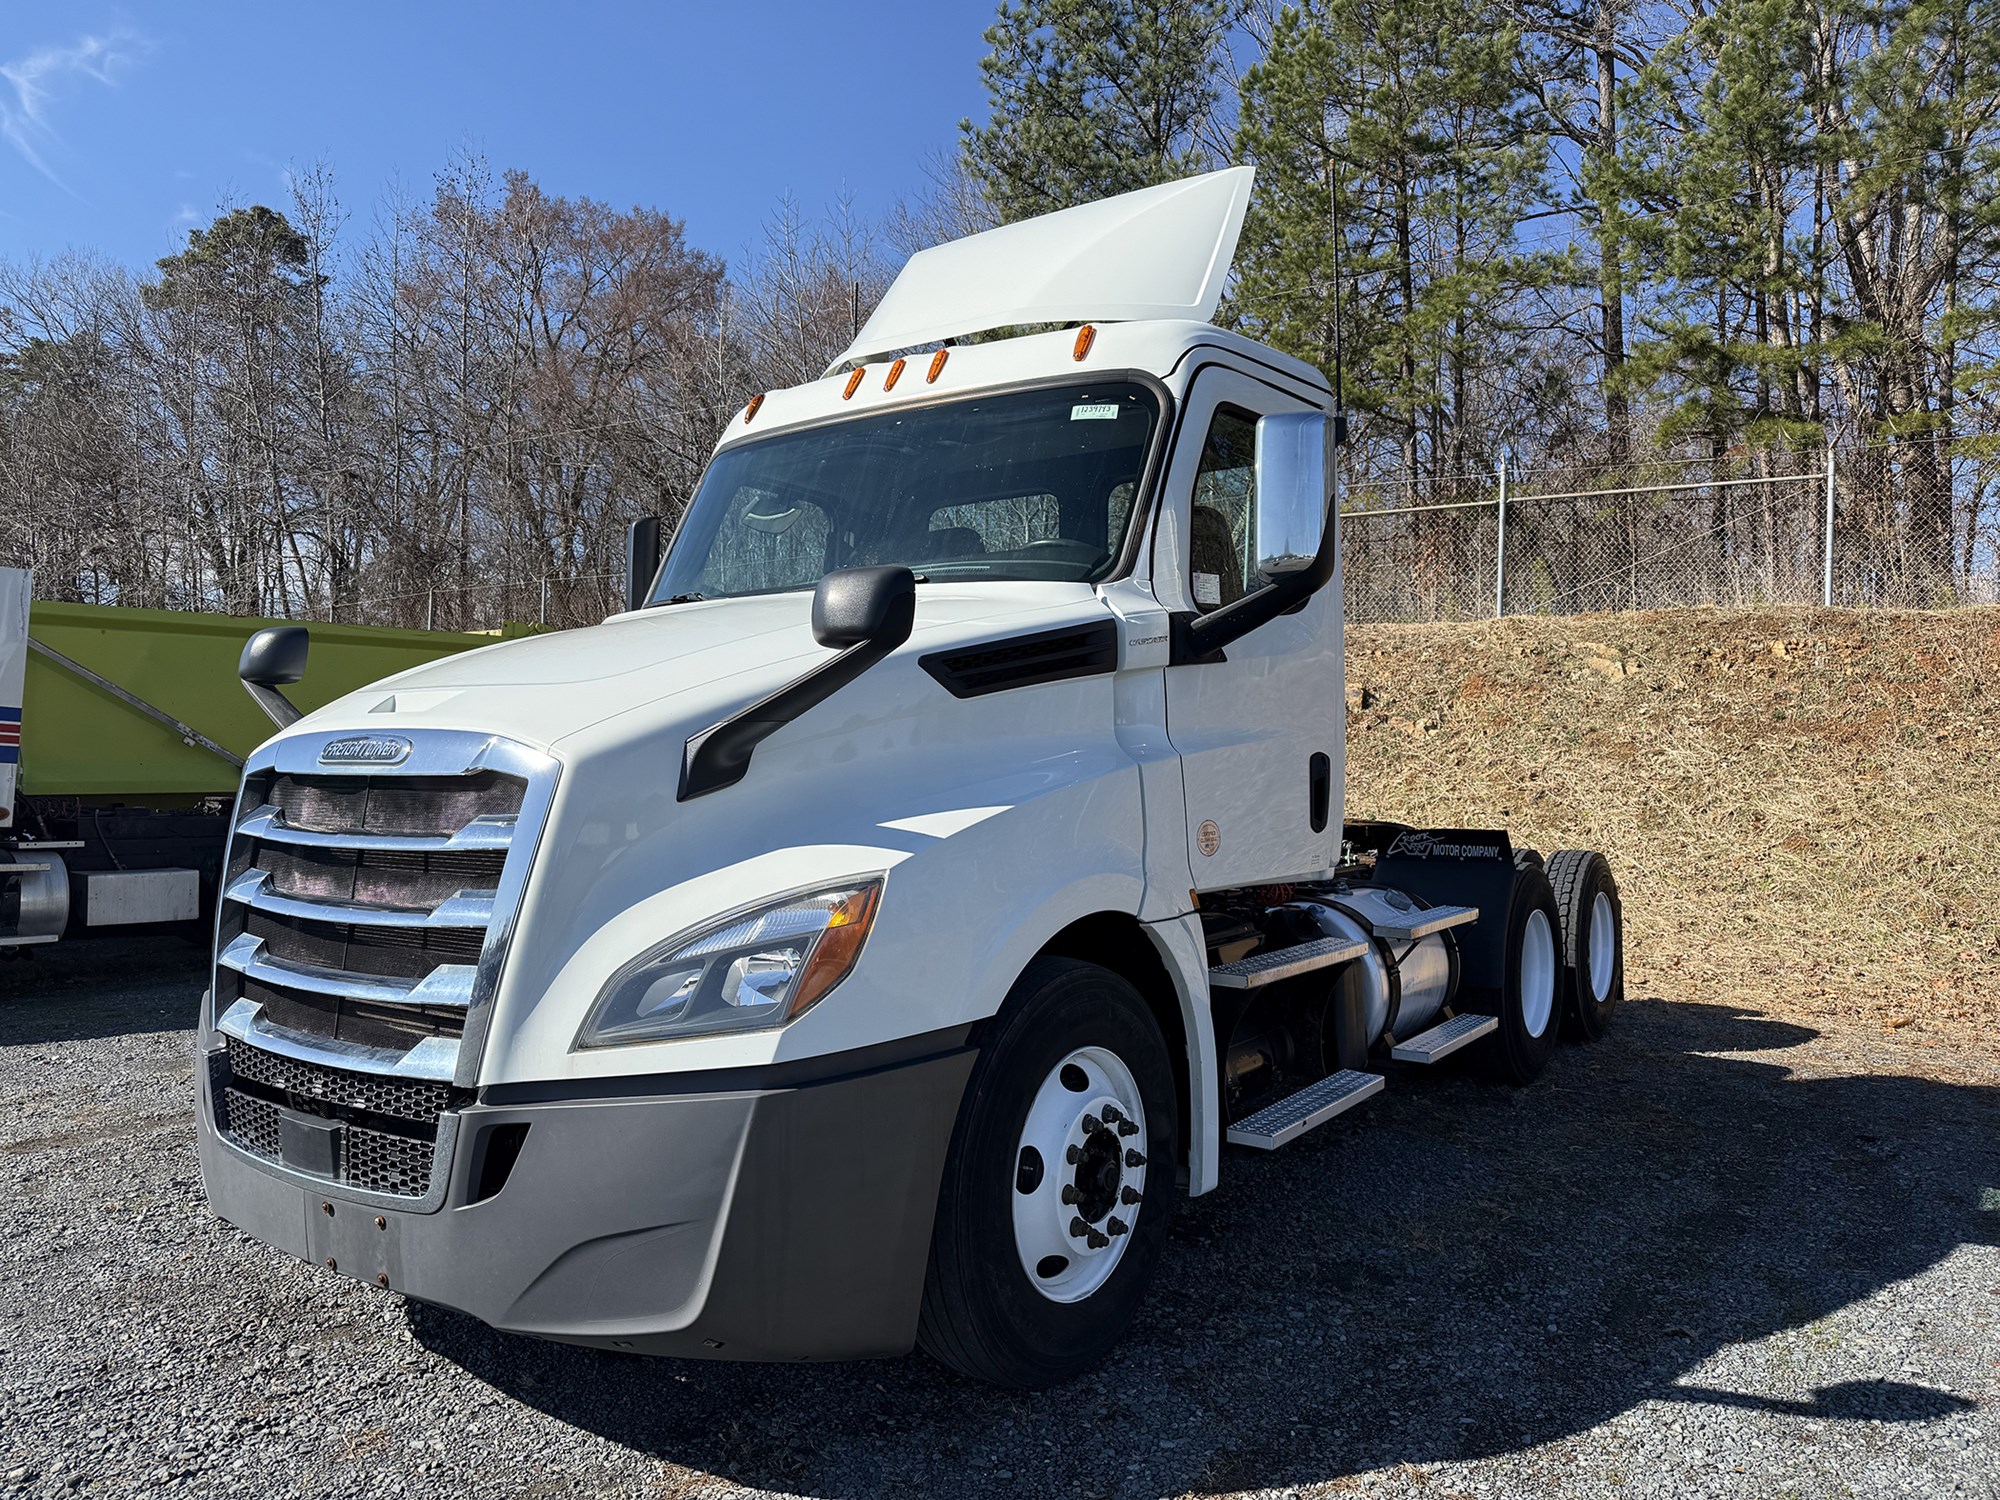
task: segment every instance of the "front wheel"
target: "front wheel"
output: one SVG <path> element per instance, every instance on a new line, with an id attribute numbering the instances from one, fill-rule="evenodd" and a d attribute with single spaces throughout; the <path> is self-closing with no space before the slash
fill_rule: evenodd
<path id="1" fill-rule="evenodd" d="M 942 1182 L 919 1330 L 924 1350 L 969 1378 L 1031 1390 L 1072 1378 L 1103 1358 L 1132 1319 L 1158 1260 L 1174 1204 L 1175 1089 L 1169 1052 L 1145 1001 L 1123 978 L 1097 966 L 1066 959 L 1040 959 L 1025 972 L 1002 1009 L 967 1086 Z"/>

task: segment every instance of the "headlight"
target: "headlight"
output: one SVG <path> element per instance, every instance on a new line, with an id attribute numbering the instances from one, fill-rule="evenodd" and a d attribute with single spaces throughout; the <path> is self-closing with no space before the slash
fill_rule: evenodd
<path id="1" fill-rule="evenodd" d="M 576 1047 L 594 1047 L 688 1035 L 763 1029 L 784 1025 L 812 1006 L 845 977 L 857 959 L 875 915 L 882 883 L 879 877 L 788 897 L 725 917 L 667 940 L 620 969 L 605 986 L 577 1038 Z"/>

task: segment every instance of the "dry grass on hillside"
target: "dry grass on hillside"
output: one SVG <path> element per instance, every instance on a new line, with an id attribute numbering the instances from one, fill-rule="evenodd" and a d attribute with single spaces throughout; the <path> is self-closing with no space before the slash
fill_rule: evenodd
<path id="1" fill-rule="evenodd" d="M 1437 626 L 1357 626 L 1349 629 L 1348 813 L 1434 825 L 1505 826 L 1536 848 L 1599 847 L 1611 857 L 1627 903 L 1629 994 L 1726 1001 L 1817 1021 L 1902 1031 L 1984 1051 L 1983 1032 L 2000 1017 L 2000 610 L 1892 614 L 1789 609 L 1758 611 L 1689 610 Z"/>

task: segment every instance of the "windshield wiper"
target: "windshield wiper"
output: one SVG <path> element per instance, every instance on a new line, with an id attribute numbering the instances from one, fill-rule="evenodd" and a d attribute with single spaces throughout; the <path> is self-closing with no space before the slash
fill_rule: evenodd
<path id="1" fill-rule="evenodd" d="M 705 600 L 706 596 L 698 592 L 688 592 L 672 596 L 662 602 L 668 605 L 675 605 L 693 602 L 701 602 Z"/>

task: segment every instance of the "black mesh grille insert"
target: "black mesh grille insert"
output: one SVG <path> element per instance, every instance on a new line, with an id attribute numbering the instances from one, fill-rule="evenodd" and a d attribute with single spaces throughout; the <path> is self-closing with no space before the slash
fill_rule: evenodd
<path id="1" fill-rule="evenodd" d="M 324 833 L 373 833 L 398 836 L 433 836 L 454 833 L 481 816 L 518 814 L 525 794 L 525 782 L 493 771 L 468 776 L 438 777 L 301 776 L 281 774 L 274 777 L 266 797 L 290 827 Z"/>
<path id="2" fill-rule="evenodd" d="M 469 1098 L 469 1094 L 439 1083 L 388 1078 L 284 1058 L 231 1040 L 224 1055 L 211 1059 L 211 1081 L 217 1129 L 237 1147 L 270 1161 L 282 1161 L 280 1120 L 285 1109 L 340 1122 L 339 1180 L 352 1187 L 397 1196 L 422 1197 L 430 1188 L 436 1158 L 439 1115 Z"/>
<path id="3" fill-rule="evenodd" d="M 295 1107 L 324 1106 L 315 1112 L 333 1113 L 350 1112 L 434 1125 L 438 1115 L 460 1096 L 450 1085 L 426 1080 L 398 1078 L 328 1066 L 285 1057 L 229 1039 L 226 1052 L 230 1071 L 239 1085 L 249 1084 L 284 1096 Z"/>
<path id="4" fill-rule="evenodd" d="M 268 889 L 295 899 L 398 909 L 429 911 L 460 891 L 491 891 L 498 886 L 505 858 L 505 850 L 413 853 L 373 850 L 336 850 L 262 843 L 255 851 L 254 866 L 268 872 Z"/>
<path id="5" fill-rule="evenodd" d="M 251 908 L 244 930 L 264 940 L 266 954 L 283 962 L 374 977 L 422 979 L 444 964 L 476 965 L 485 936 L 484 928 L 389 927 L 305 919 Z"/>

